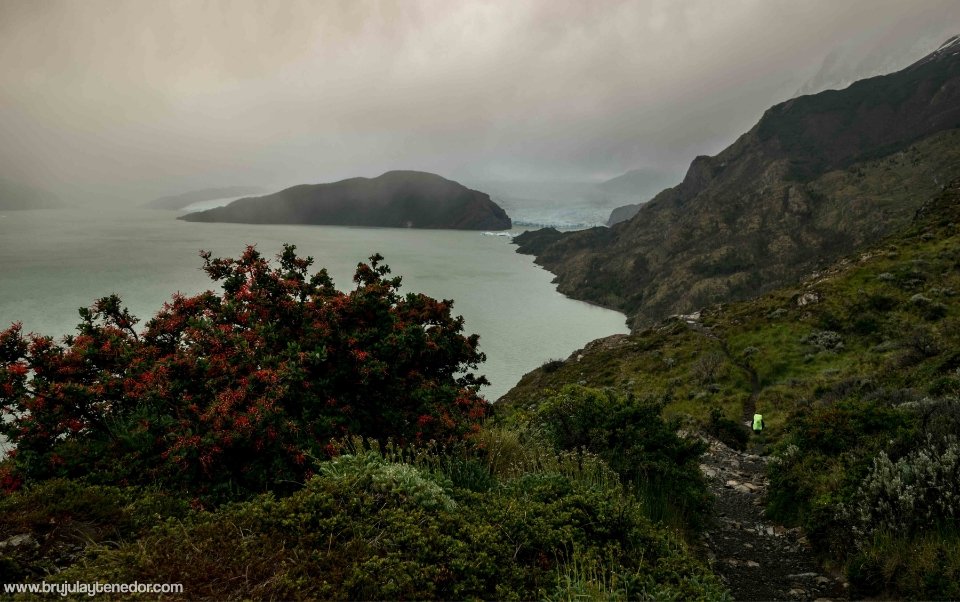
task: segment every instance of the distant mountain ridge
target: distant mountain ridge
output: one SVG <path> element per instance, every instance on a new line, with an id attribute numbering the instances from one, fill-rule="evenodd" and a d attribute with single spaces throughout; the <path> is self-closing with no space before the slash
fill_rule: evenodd
<path id="1" fill-rule="evenodd" d="M 874 40 L 845 40 L 825 56 L 817 71 L 798 88 L 794 97 L 818 93 L 828 89 L 843 89 L 857 81 L 898 71 L 908 66 L 920 57 L 927 55 L 946 44 L 934 45 L 931 38 L 906 38 L 898 40 L 886 40 L 879 44 Z"/>
<path id="2" fill-rule="evenodd" d="M 331 183 L 295 186 L 270 195 L 240 199 L 224 207 L 192 213 L 178 218 L 186 221 L 273 224 L 300 224 L 439 229 L 502 230 L 511 228 L 512 223 L 506 212 L 482 192 L 469 189 L 458 183 L 432 173 L 413 171 L 389 171 L 376 178 L 358 177 Z"/>
<path id="3" fill-rule="evenodd" d="M 625 221 L 635 215 L 643 203 L 649 200 L 662 190 L 676 183 L 683 176 L 659 170 L 638 168 L 634 169 L 600 184 L 600 188 L 607 191 L 630 195 L 636 202 L 613 209 L 607 221 L 607 225 L 612 225 L 621 221 Z"/>
<path id="4" fill-rule="evenodd" d="M 634 195 L 640 197 L 647 196 L 651 197 L 664 188 L 675 182 L 681 176 L 661 170 L 645 168 L 637 168 L 601 183 L 599 187 L 606 191 Z"/>
<path id="5" fill-rule="evenodd" d="M 177 210 L 202 201 L 261 194 L 267 190 L 254 186 L 232 186 L 209 188 L 186 192 L 181 194 L 161 197 L 147 202 L 145 206 L 156 209 Z"/>
<path id="6" fill-rule="evenodd" d="M 564 294 L 628 312 L 635 328 L 673 313 L 685 313 L 712 303 L 752 296 L 791 281 L 817 266 L 874 240 L 908 220 L 921 199 L 930 197 L 960 172 L 960 40 L 952 38 L 933 54 L 896 73 L 860 81 L 845 89 L 792 99 L 768 109 L 756 126 L 715 157 L 696 157 L 681 184 L 660 192 L 631 219 L 611 228 L 559 234 L 548 231 L 529 232 L 515 238 L 519 251 L 538 255 L 536 261 L 557 275 L 558 288 Z"/>

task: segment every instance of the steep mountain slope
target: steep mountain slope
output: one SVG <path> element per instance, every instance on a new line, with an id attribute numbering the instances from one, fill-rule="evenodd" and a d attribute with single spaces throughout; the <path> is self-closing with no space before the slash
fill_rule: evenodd
<path id="1" fill-rule="evenodd" d="M 776 430 L 785 414 L 849 378 L 871 378 L 875 384 L 911 388 L 916 393 L 936 389 L 960 394 L 960 286 L 960 178 L 917 209 L 905 227 L 865 249 L 803 277 L 798 282 L 749 300 L 710 306 L 697 313 L 670 317 L 631 335 L 615 335 L 592 342 L 563 362 L 553 362 L 526 375 L 497 405 L 523 405 L 534 402 L 544 391 L 581 381 L 587 386 L 625 389 L 668 399 L 668 410 L 706 418 L 709 407 L 704 401 L 723 406 L 736 416 L 753 414 L 752 402 L 767 403 L 764 414 Z"/>
<path id="2" fill-rule="evenodd" d="M 803 527 L 816 552 L 846 570 L 856 597 L 954 599 L 960 592 L 960 538 L 955 530 L 939 529 L 941 524 L 956 524 L 960 508 L 937 505 L 937 499 L 908 498 L 912 491 L 927 491 L 934 478 L 915 486 L 908 479 L 920 469 L 951 474 L 929 491 L 959 491 L 956 433 L 960 431 L 960 188 L 959 179 L 918 209 L 904 229 L 791 285 L 747 301 L 712 306 L 694 314 L 672 317 L 638 333 L 598 339 L 563 362 L 551 362 L 528 374 L 495 406 L 498 413 L 531 412 L 548 392 L 575 383 L 591 387 L 608 387 L 663 401 L 665 414 L 711 429 L 762 413 L 768 429 L 752 443 L 760 448 L 773 443 L 776 457 L 770 464 L 767 516 L 784 524 Z M 874 489 L 877 463 L 893 462 L 904 478 Z M 875 491 L 884 491 L 891 516 L 851 515 L 850 508 L 873 508 Z M 908 522 L 912 513 L 923 518 L 918 525 Z M 923 457 L 941 462 L 921 466 Z"/>
<path id="3" fill-rule="evenodd" d="M 684 313 L 712 303 L 745 298 L 788 283 L 817 266 L 873 241 L 907 221 L 922 199 L 927 198 L 960 173 L 960 45 L 954 38 L 930 56 L 899 72 L 858 82 L 846 89 L 793 99 L 769 109 L 756 126 L 715 157 L 698 157 L 693 161 L 682 183 L 657 195 L 630 220 L 607 229 L 594 229 L 557 236 L 551 232 L 532 232 L 516 238 L 519 252 L 535 253 L 540 264 L 556 274 L 560 292 L 628 312 L 635 328 L 673 313 Z"/>
<path id="4" fill-rule="evenodd" d="M 505 212 L 485 194 L 468 188 L 434 174 L 412 171 L 390 171 L 376 178 L 354 178 L 332 183 L 296 186 L 268 196 L 240 199 L 224 207 L 185 215 L 178 218 L 188 221 L 275 224 L 315 224 L 384 227 L 399 227 L 488 230 L 510 229 L 511 221 Z"/>

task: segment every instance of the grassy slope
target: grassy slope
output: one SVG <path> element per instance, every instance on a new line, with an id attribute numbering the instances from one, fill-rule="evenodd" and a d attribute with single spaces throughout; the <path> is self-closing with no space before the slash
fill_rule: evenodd
<path id="1" fill-rule="evenodd" d="M 501 413 L 534 408 L 546 391 L 571 382 L 619 388 L 666 400 L 665 414 L 708 426 L 710 410 L 719 406 L 728 417 L 747 419 L 755 404 L 769 428 L 757 441 L 778 455 L 772 474 L 767 511 L 773 519 L 804 527 L 824 561 L 844 567 L 857 595 L 932 598 L 960 596 L 960 543 L 954 510 L 934 510 L 919 526 L 896 531 L 912 511 L 895 510 L 892 521 L 857 523 L 845 510 L 872 498 L 863 485 L 881 452 L 909 463 L 930 444 L 947 445 L 960 424 L 956 399 L 960 392 L 960 180 L 920 209 L 910 226 L 876 246 L 810 276 L 800 283 L 751 300 L 702 310 L 698 321 L 675 317 L 641 333 L 596 341 L 564 362 L 553 362 L 527 375 L 502 401 Z M 893 481 L 885 485 L 895 508 L 916 508 L 916 515 L 936 507 L 938 495 L 923 499 L 932 482 Z M 950 457 L 934 451 L 934 470 L 953 471 Z M 957 473 L 941 486 L 954 490 Z"/>
<path id="2" fill-rule="evenodd" d="M 753 390 L 747 368 L 755 370 L 761 386 L 758 407 L 775 433 L 783 424 L 788 414 L 804 404 L 820 399 L 852 378 L 873 380 L 877 386 L 908 388 L 921 393 L 955 391 L 960 384 L 954 371 L 960 364 L 960 295 L 960 237 L 956 229 L 960 193 L 955 185 L 927 207 L 922 219 L 870 250 L 843 260 L 827 270 L 812 275 L 796 286 L 783 288 L 755 299 L 703 309 L 697 327 L 674 317 L 640 333 L 595 342 L 560 365 L 530 372 L 500 402 L 507 406 L 533 404 L 544 390 L 578 382 L 591 386 L 611 386 L 669 399 L 666 412 L 704 419 L 713 405 L 724 407 L 731 416 L 740 416 Z M 843 346 L 832 347 L 832 335 L 823 335 L 817 345 L 816 332 L 835 332 Z M 925 339 L 935 342 L 936 349 L 921 350 Z M 804 296 L 818 300 L 801 304 Z"/>

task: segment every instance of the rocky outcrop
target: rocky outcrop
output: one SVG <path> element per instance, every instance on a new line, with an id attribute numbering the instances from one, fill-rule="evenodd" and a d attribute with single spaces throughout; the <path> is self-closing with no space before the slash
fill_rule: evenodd
<path id="1" fill-rule="evenodd" d="M 793 99 L 769 109 L 757 125 L 715 157 L 696 157 L 681 184 L 660 193 L 627 221 L 613 225 L 605 235 L 591 230 L 564 234 L 545 245 L 543 237 L 518 238 L 519 252 L 536 254 L 538 263 L 554 273 L 561 293 L 627 312 L 635 329 L 671 314 L 688 313 L 711 303 L 746 298 L 796 280 L 803 274 L 875 240 L 909 221 L 922 199 L 931 197 L 960 172 L 960 47 L 949 44 L 936 53 L 898 73 L 858 82 L 846 89 Z"/>
<path id="2" fill-rule="evenodd" d="M 270 224 L 301 224 L 412 228 L 480 230 L 506 230 L 512 226 L 510 218 L 487 194 L 467 188 L 458 183 L 430 173 L 411 171 L 390 171 L 376 178 L 356 178 L 325 184 L 295 186 L 267 196 L 240 199 L 224 207 L 189 214 L 178 218 L 188 221 Z"/>

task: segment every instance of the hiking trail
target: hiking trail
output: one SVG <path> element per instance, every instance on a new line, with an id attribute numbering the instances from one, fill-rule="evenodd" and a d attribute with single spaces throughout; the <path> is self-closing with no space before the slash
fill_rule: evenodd
<path id="1" fill-rule="evenodd" d="M 702 538 L 712 570 L 724 580 L 735 600 L 848 600 L 847 585 L 843 579 L 822 573 L 800 528 L 789 529 L 772 523 L 763 516 L 763 501 L 767 488 L 766 470 L 769 458 L 737 451 L 711 437 L 703 437 L 710 447 L 702 458 L 700 467 L 707 481 L 709 490 L 715 497 L 712 520 Z"/>

